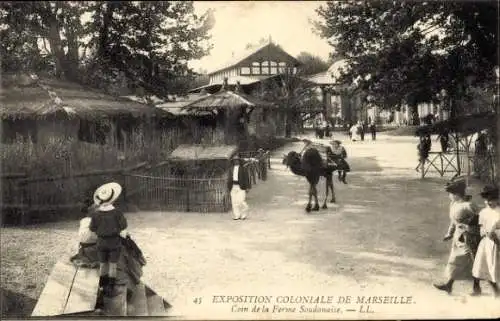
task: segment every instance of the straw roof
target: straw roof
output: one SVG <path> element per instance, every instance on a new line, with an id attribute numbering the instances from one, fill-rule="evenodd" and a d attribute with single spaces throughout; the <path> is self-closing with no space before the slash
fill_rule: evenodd
<path id="1" fill-rule="evenodd" d="M 272 104 L 261 100 L 249 95 L 247 95 L 242 92 L 235 92 L 228 90 L 222 90 L 212 95 L 201 98 L 183 107 L 185 110 L 193 112 L 208 111 L 216 113 L 218 109 L 228 109 L 242 107 L 271 107 Z"/>
<path id="2" fill-rule="evenodd" d="M 40 79 L 35 76 L 16 75 L 4 80 L 0 89 L 0 118 L 41 118 L 59 113 L 69 116 L 87 118 L 94 118 L 103 116 L 126 115 L 135 117 L 144 116 L 150 116 L 155 114 L 159 111 L 155 107 L 125 99 L 105 94 L 84 87 L 78 84 L 54 79 Z"/>
<path id="3" fill-rule="evenodd" d="M 181 161 L 198 160 L 221 160 L 230 159 L 237 151 L 237 145 L 222 145 L 214 146 L 192 145 L 187 145 L 183 144 L 178 146 L 171 154 L 168 159 Z"/>
<path id="4" fill-rule="evenodd" d="M 204 98 L 209 96 L 211 94 L 201 93 L 199 94 L 189 94 L 184 97 L 176 97 L 175 101 L 164 102 L 160 104 L 156 105 L 156 107 L 162 110 L 175 116 L 183 116 L 194 115 L 187 110 L 183 108 L 193 102 L 200 99 L 200 98 Z M 201 111 L 196 114 L 201 116 L 208 115 L 212 115 L 213 113 L 206 111 Z"/>
<path id="5" fill-rule="evenodd" d="M 463 136 L 467 136 L 473 134 L 482 130 L 491 128 L 491 129 L 495 128 L 498 115 L 490 112 L 476 114 L 463 116 L 434 123 L 435 124 L 419 126 L 416 130 L 414 135 L 421 136 L 428 134 L 439 134 L 445 131 L 461 134 Z"/>

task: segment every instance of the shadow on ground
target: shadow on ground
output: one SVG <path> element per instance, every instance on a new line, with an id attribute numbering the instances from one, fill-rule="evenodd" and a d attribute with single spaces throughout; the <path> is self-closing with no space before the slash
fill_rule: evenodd
<path id="1" fill-rule="evenodd" d="M 20 293 L 19 293 L 1 288 L 1 294 L 1 299 L 2 297 L 0 318 L 25 318 L 30 316 L 32 311 L 36 304 L 36 300 Z"/>
<path id="2" fill-rule="evenodd" d="M 443 178 L 429 178 L 422 180 L 416 177 L 397 177 L 384 173 L 374 157 L 359 157 L 349 159 L 354 169 L 348 176 L 349 185 L 340 184 L 335 179 L 335 185 L 338 203 L 327 210 L 304 215 L 300 233 L 301 237 L 283 248 L 282 240 L 260 240 L 258 247 L 262 250 L 281 251 L 290 260 L 311 265 L 316 269 L 329 275 L 343 275 L 361 282 L 377 276 L 390 276 L 430 282 L 441 275 L 449 249 L 449 244 L 440 241 L 448 226 L 447 195 L 443 190 Z M 287 207 L 292 211 L 302 210 L 307 201 L 307 183 L 303 177 L 285 175 L 279 171 L 288 171 L 283 167 L 274 169 L 272 180 L 279 180 L 279 183 L 269 183 L 249 199 L 250 204 L 252 199 L 267 203 L 270 210 L 285 211 Z M 324 181 L 320 181 L 319 187 L 320 203 L 324 198 Z M 362 172 L 381 172 L 377 175 L 370 175 Z M 301 220 L 290 213 L 290 220 Z M 312 224 L 316 220 L 322 224 Z M 280 187 L 271 190 L 271 186 Z"/>

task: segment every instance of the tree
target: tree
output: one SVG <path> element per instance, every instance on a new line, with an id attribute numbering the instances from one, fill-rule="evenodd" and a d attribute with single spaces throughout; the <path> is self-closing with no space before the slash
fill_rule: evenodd
<path id="1" fill-rule="evenodd" d="M 317 10 L 321 20 L 316 23 L 316 28 L 324 38 L 329 39 L 330 44 L 335 48 L 335 53 L 340 54 L 349 60 L 349 67 L 343 76 L 342 80 L 366 91 L 374 103 L 386 108 L 396 108 L 403 103 L 409 104 L 415 114 L 417 103 L 436 101 L 439 92 L 446 91 L 450 101 L 452 115 L 462 112 L 457 105 L 457 100 L 467 98 L 471 87 L 484 85 L 494 80 L 494 68 L 498 60 L 497 48 L 498 44 L 498 2 L 425 2 L 351 1 L 335 2 L 331 1 Z"/>
<path id="2" fill-rule="evenodd" d="M 182 76 L 185 83 L 185 77 L 191 75 L 192 71 L 187 67 L 187 62 L 192 59 L 198 59 L 207 54 L 210 48 L 206 43 L 209 38 L 208 32 L 213 25 L 213 17 L 211 11 L 206 12 L 202 17 L 195 16 L 192 2 L 161 2 L 147 1 L 145 2 L 109 2 L 101 5 L 95 11 L 94 18 L 87 26 L 92 32 L 94 59 L 94 65 L 98 66 L 97 73 L 102 74 L 109 69 L 120 70 L 130 79 L 134 79 L 137 85 L 143 87 L 148 91 L 165 95 L 169 91 L 176 94 L 175 88 L 185 88 L 181 86 L 166 86 L 175 82 L 177 77 Z"/>
<path id="3" fill-rule="evenodd" d="M 14 1 L 10 2 L 2 2 L 0 6 L 2 14 L 2 59 L 6 61 L 2 65 L 2 70 L 7 71 L 15 70 L 38 69 L 46 67 L 47 61 L 39 65 L 46 58 L 50 58 L 54 66 L 54 72 L 57 77 L 73 80 L 78 79 L 79 41 L 83 31 L 80 21 L 81 16 L 87 8 L 87 4 L 68 1 L 55 1 L 25 2 Z M 45 56 L 40 49 L 40 43 L 42 43 L 46 52 Z"/>
<path id="4" fill-rule="evenodd" d="M 318 98 L 318 94 L 314 85 L 305 81 L 295 75 L 288 73 L 283 73 L 277 78 L 273 78 L 265 80 L 261 83 L 260 92 L 256 95 L 263 100 L 275 103 L 279 106 L 278 108 L 285 114 L 285 136 L 290 138 L 292 129 L 298 130 L 303 121 L 303 115 L 311 113 L 311 110 L 316 110 L 322 108 L 322 103 Z"/>
<path id="5" fill-rule="evenodd" d="M 302 63 L 301 69 L 301 73 L 306 76 L 316 74 L 328 70 L 329 64 L 322 59 L 321 57 L 315 56 L 307 52 L 302 52 L 297 56 L 297 60 Z"/>
<path id="6" fill-rule="evenodd" d="M 184 90 L 185 78 L 193 73 L 186 63 L 192 59 L 198 59 L 207 54 L 210 48 L 208 32 L 213 25 L 213 16 L 210 10 L 201 16 L 195 14 L 192 2 L 116 1 L 96 2 L 53 1 L 37 2 L 13 2 L 1 2 L 2 64 L 3 70 L 33 69 L 46 57 L 53 63 L 57 77 L 75 81 L 85 82 L 101 88 L 118 81 L 132 82 L 152 93 L 165 95 L 171 88 L 173 91 Z M 175 83 L 178 77 L 183 77 L 179 84 Z"/>

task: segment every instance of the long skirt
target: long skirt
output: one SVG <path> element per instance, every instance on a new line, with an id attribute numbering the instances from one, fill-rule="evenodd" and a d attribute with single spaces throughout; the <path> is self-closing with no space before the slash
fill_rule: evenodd
<path id="1" fill-rule="evenodd" d="M 484 280 L 487 280 L 495 283 L 500 281 L 500 247 L 494 241 L 487 237 L 483 237 L 479 245 L 476 255 L 472 271 L 474 277 Z"/>
<path id="2" fill-rule="evenodd" d="M 445 271 L 445 275 L 447 279 L 460 280 L 468 280 L 472 278 L 472 269 L 474 261 L 474 257 L 477 247 L 477 238 L 475 235 L 462 231 L 458 226 L 452 238 L 452 245 L 447 265 Z"/>
<path id="3" fill-rule="evenodd" d="M 235 184 L 232 188 L 230 195 L 231 195 L 232 211 L 233 220 L 234 219 L 241 219 L 246 218 L 249 206 L 248 205 L 246 201 L 246 191 L 241 189 L 239 185 Z"/>

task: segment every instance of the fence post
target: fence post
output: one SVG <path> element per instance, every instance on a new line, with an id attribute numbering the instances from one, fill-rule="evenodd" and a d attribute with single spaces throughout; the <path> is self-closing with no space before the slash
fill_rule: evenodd
<path id="1" fill-rule="evenodd" d="M 27 198 L 25 194 L 26 192 L 26 188 L 25 188 L 27 184 L 24 182 L 19 182 L 17 187 L 18 191 L 18 193 L 16 193 L 17 197 L 15 198 L 19 197 L 19 201 L 15 202 L 20 204 L 21 225 L 21 226 L 25 226 L 27 222 L 26 223 L 26 219 L 25 202 Z M 27 209 L 29 213 L 29 206 Z M 27 203 L 26 206 L 28 205 Z"/>

